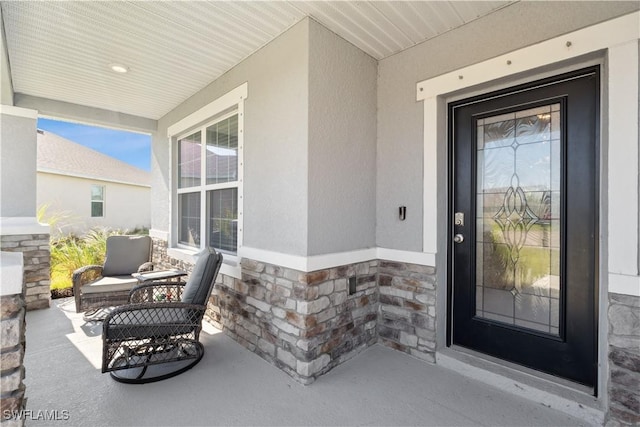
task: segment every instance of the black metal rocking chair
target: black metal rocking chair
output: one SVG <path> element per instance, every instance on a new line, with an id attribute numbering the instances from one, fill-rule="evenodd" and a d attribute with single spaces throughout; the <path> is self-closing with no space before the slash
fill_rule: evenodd
<path id="1" fill-rule="evenodd" d="M 103 326 L 103 350 L 102 373 L 109 372 L 115 380 L 127 383 L 144 383 L 162 380 L 182 373 L 196 365 L 201 359 L 204 353 L 204 347 L 199 341 L 202 321 L 211 292 L 222 261 L 222 255 L 210 249 L 206 249 L 197 260 L 190 278 L 186 284 L 161 282 L 140 285 L 131 290 L 129 304 L 117 307 L 105 318 Z"/>

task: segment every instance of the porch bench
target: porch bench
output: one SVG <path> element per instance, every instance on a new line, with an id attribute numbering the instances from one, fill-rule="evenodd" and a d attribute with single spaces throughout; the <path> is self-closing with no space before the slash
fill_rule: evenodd
<path id="1" fill-rule="evenodd" d="M 125 304 L 128 300 L 130 291 L 139 283 L 137 278 L 132 275 L 136 273 L 147 272 L 153 270 L 153 266 L 151 262 L 152 250 L 152 239 L 148 236 L 137 236 L 116 235 L 107 237 L 106 246 L 106 253 L 104 265 L 88 265 L 74 271 L 72 278 L 77 313 L 92 309 Z"/>

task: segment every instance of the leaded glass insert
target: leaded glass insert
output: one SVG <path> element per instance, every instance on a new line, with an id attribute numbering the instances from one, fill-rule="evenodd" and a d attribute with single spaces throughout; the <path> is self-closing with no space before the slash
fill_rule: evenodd
<path id="1" fill-rule="evenodd" d="M 559 328 L 560 247 L 561 171 L 561 124 L 560 103 L 549 105 L 476 120 L 477 133 L 476 304 L 476 316 L 482 318 L 557 335 Z"/>

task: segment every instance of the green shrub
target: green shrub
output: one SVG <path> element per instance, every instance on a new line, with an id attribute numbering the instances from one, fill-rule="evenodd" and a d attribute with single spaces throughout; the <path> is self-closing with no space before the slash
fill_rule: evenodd
<path id="1" fill-rule="evenodd" d="M 119 233 L 106 230 L 91 230 L 85 237 L 79 237 L 71 235 L 65 235 L 51 239 L 50 245 L 51 257 L 51 289 L 64 289 L 72 286 L 71 276 L 75 270 L 86 265 L 99 265 L 103 264 L 106 250 L 106 238 L 110 235 Z"/>

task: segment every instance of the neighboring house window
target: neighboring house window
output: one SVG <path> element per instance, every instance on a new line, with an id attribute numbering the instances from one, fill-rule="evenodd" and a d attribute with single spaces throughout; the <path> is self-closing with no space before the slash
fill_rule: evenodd
<path id="1" fill-rule="evenodd" d="M 177 127 L 188 127 L 188 131 L 175 134 L 173 154 L 175 208 L 173 229 L 175 234 L 175 242 L 179 247 L 199 249 L 208 246 L 225 253 L 236 254 L 241 241 L 242 158 L 243 96 L 228 96 L 239 90 L 244 90 L 246 95 L 246 86 L 242 86 L 222 98 L 224 102 L 216 101 L 203 109 L 207 112 L 209 119 L 201 120 L 197 126 L 177 124 Z M 198 117 L 203 118 L 202 110 L 194 114 Z"/>
<path id="2" fill-rule="evenodd" d="M 104 217 L 104 205 L 105 187 L 100 185 L 91 185 L 91 217 Z"/>

